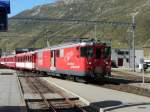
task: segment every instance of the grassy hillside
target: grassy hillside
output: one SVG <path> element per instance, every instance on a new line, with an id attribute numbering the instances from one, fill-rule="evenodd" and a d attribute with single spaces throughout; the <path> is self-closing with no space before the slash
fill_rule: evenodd
<path id="1" fill-rule="evenodd" d="M 70 19 L 93 20 L 99 20 L 114 21 L 118 21 L 131 22 L 131 13 L 138 12 L 136 19 L 137 24 L 136 35 L 136 46 L 139 47 L 143 46 L 147 41 L 147 45 L 150 38 L 149 31 L 150 33 L 150 0 L 77 0 L 69 0 L 71 1 L 65 0 L 61 0 L 54 3 L 41 6 L 34 7 L 33 9 L 24 11 L 14 17 L 35 17 L 65 19 Z M 29 21 L 9 21 L 9 31 L 6 33 L 0 33 L 0 47 L 3 49 L 11 50 L 18 47 L 35 47 L 42 48 L 46 46 L 46 41 L 48 37 L 50 45 L 61 43 L 67 41 L 71 38 L 82 37 L 95 38 L 95 30 L 94 25 L 72 24 L 49 23 L 45 22 Z M 102 39 L 102 40 L 106 39 L 112 40 L 112 46 L 115 47 L 121 47 L 119 48 L 127 47 L 132 37 L 130 32 L 131 28 L 122 26 L 110 25 L 106 25 L 102 24 L 97 26 L 96 31 L 96 38 Z"/>

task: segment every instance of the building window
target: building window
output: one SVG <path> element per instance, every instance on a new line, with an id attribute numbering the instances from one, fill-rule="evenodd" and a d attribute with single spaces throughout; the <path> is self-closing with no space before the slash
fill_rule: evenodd
<path id="1" fill-rule="evenodd" d="M 127 57 L 126 62 L 129 62 L 129 59 Z"/>

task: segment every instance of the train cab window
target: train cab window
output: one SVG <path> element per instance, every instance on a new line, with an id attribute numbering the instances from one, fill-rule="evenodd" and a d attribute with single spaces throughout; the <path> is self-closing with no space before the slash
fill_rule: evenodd
<path id="1" fill-rule="evenodd" d="M 107 47 L 106 49 L 105 47 L 105 58 L 109 57 L 111 54 L 111 47 Z"/>
<path id="2" fill-rule="evenodd" d="M 80 52 L 81 50 L 81 57 L 83 57 L 92 58 L 94 53 L 94 49 L 91 47 L 81 47 Z"/>
<path id="3" fill-rule="evenodd" d="M 97 59 L 101 57 L 101 49 L 100 48 L 96 48 L 96 57 Z"/>

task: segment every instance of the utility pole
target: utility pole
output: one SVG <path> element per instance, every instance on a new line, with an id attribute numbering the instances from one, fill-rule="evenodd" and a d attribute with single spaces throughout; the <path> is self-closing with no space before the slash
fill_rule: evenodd
<path id="1" fill-rule="evenodd" d="M 97 27 L 98 26 L 94 25 L 95 33 L 95 39 L 97 42 Z"/>
<path id="2" fill-rule="evenodd" d="M 135 17 L 138 13 L 133 13 L 132 16 L 132 35 L 133 41 L 132 39 L 133 52 L 133 67 L 135 73 L 135 32 L 136 28 Z"/>
<path id="3" fill-rule="evenodd" d="M 131 32 L 132 30 L 132 51 L 130 53 L 130 57 L 131 55 L 130 59 L 130 63 L 132 66 L 135 73 L 135 67 L 136 69 L 135 64 L 135 57 L 136 59 L 135 54 L 135 33 L 136 27 L 135 16 L 140 12 L 135 12 L 130 14 L 132 17 Z"/>
<path id="4" fill-rule="evenodd" d="M 133 14 L 132 19 L 132 30 L 133 40 L 133 44 L 132 42 L 133 46 L 133 61 L 134 67 L 133 65 L 134 69 L 134 73 L 135 71 L 135 16 Z"/>
<path id="5" fill-rule="evenodd" d="M 48 34 L 50 32 L 47 28 L 45 34 L 46 38 L 46 41 L 47 47 L 50 47 L 49 43 Z"/>

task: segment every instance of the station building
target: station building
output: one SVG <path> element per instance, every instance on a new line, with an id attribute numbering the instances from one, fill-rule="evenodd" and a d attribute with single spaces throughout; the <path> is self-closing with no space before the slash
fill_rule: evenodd
<path id="1" fill-rule="evenodd" d="M 131 62 L 133 62 L 132 58 L 133 59 L 131 56 L 131 52 L 133 52 L 128 50 L 130 49 L 112 49 L 111 56 L 112 62 L 115 68 L 116 67 L 122 67 L 127 68 L 132 67 L 133 63 Z M 144 51 L 141 49 L 136 49 L 135 52 L 135 66 L 138 67 L 140 63 L 141 59 L 144 59 Z"/>
<path id="2" fill-rule="evenodd" d="M 150 47 L 149 40 L 147 45 L 146 43 L 143 47 L 144 53 L 144 62 L 148 64 L 150 67 Z"/>

